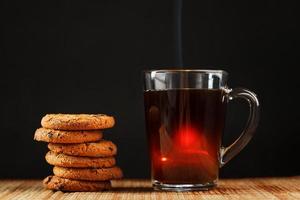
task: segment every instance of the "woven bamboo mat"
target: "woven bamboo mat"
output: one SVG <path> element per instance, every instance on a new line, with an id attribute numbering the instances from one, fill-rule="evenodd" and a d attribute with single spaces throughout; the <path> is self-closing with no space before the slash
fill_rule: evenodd
<path id="1" fill-rule="evenodd" d="M 152 190 L 150 182 L 146 180 L 128 180 L 114 181 L 113 184 L 114 190 L 103 192 L 96 192 L 86 193 L 82 192 L 64 193 L 59 191 L 55 192 L 42 188 L 41 180 L 0 180 L 0 199 L 12 199 L 21 200 L 44 199 L 55 200 L 68 199 L 66 200 L 82 199 L 86 200 L 93 199 L 104 199 L 113 200 L 117 199 L 128 200 L 143 199 L 164 200 L 181 199 L 192 200 L 210 199 L 208 200 L 223 199 L 236 199 L 240 200 L 249 199 L 300 199 L 300 177 L 274 178 L 237 179 L 226 179 L 220 180 L 219 185 L 216 189 L 198 192 L 157 192 Z"/>

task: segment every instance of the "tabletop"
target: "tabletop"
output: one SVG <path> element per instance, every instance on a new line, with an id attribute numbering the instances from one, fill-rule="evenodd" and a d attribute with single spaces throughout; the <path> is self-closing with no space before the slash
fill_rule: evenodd
<path id="1" fill-rule="evenodd" d="M 120 199 L 124 200 L 145 199 L 166 200 L 179 199 L 195 200 L 206 199 L 214 200 L 215 199 L 263 199 L 300 199 L 300 176 L 294 177 L 270 178 L 230 179 L 221 179 L 217 188 L 208 191 L 186 192 L 164 192 L 152 191 L 150 180 L 121 180 L 112 182 L 113 188 L 112 190 L 103 192 L 76 192 L 66 193 L 59 191 L 52 191 L 43 188 L 41 180 L 0 180 L 0 199 L 23 199 L 21 200 L 41 199 L 58 200 L 63 199 L 67 200 L 80 199 L 88 200 L 89 199 L 106 199 L 111 200 Z"/>

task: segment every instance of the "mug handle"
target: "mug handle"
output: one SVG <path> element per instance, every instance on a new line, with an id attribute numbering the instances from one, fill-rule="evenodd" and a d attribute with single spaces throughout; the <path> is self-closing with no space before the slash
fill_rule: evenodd
<path id="1" fill-rule="evenodd" d="M 249 104 L 249 115 L 248 120 L 244 129 L 240 135 L 230 146 L 226 147 L 221 147 L 220 152 L 220 167 L 224 166 L 225 164 L 235 156 L 246 146 L 253 136 L 256 129 L 258 125 L 260 108 L 259 102 L 257 97 L 256 94 L 244 88 L 236 88 L 234 89 L 225 89 L 227 101 L 228 102 L 234 99 L 239 98 L 246 100 Z"/>

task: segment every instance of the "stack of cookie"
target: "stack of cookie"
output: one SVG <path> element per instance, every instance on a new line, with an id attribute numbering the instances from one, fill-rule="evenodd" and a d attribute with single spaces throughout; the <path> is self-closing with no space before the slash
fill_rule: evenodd
<path id="1" fill-rule="evenodd" d="M 122 172 L 120 168 L 115 166 L 116 162 L 114 156 L 116 155 L 117 149 L 116 145 L 110 141 L 104 140 L 102 130 L 113 127 L 115 122 L 113 117 L 101 114 L 94 115 L 82 114 L 48 114 L 41 119 L 42 128 L 37 129 L 33 138 L 38 141 L 48 142 L 48 148 L 51 150 L 45 155 L 46 160 L 49 164 L 54 165 L 53 171 L 54 175 L 49 176 L 44 179 L 44 186 L 49 189 L 67 191 L 98 191 L 108 189 L 112 186 L 109 180 L 122 178 Z"/>

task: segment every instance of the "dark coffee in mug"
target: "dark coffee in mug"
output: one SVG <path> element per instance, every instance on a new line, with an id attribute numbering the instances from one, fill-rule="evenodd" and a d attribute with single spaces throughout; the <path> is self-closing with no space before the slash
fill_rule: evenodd
<path id="1" fill-rule="evenodd" d="M 146 125 L 149 143 L 149 149 L 152 162 L 152 173 L 153 179 L 166 184 L 203 184 L 213 182 L 218 179 L 219 163 L 219 151 L 221 143 L 221 136 L 223 130 L 226 106 L 224 98 L 224 91 L 220 89 L 215 89 L 211 90 L 205 89 L 171 89 L 160 91 L 148 91 L 144 92 L 145 109 L 146 117 Z"/>

